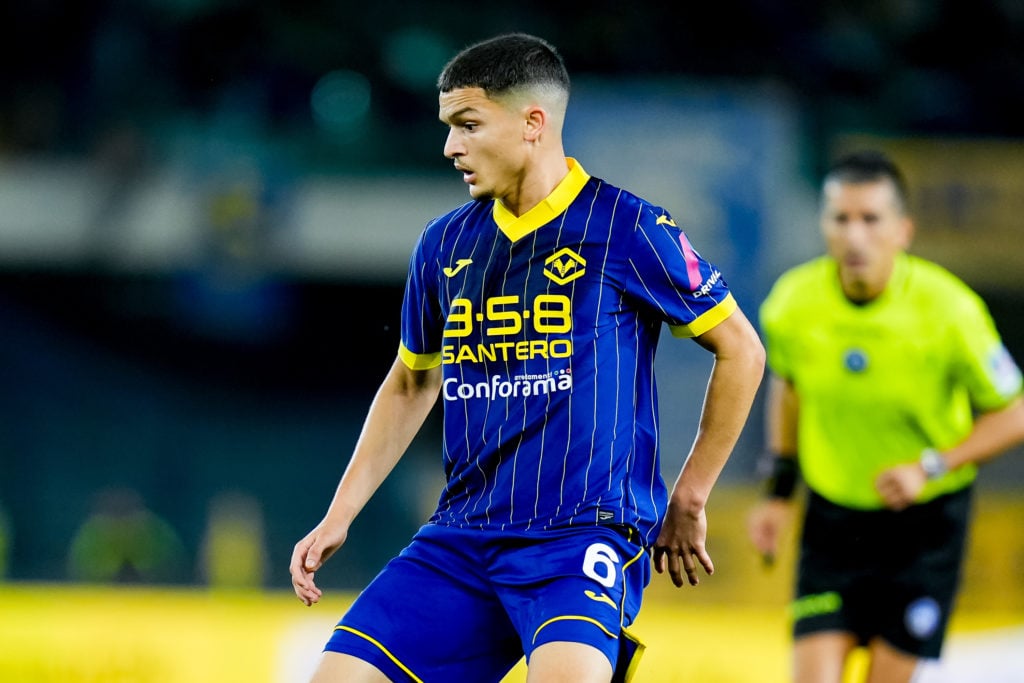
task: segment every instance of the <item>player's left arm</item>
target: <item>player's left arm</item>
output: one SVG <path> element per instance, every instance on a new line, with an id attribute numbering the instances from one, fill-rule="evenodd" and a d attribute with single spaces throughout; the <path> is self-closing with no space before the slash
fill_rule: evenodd
<path id="1" fill-rule="evenodd" d="M 675 586 L 682 586 L 685 579 L 692 585 L 698 585 L 697 562 L 710 574 L 714 571 L 712 560 L 705 547 L 706 529 L 705 504 L 743 429 L 764 372 L 765 350 L 755 330 L 741 310 L 737 308 L 723 321 L 695 338 L 700 345 L 714 354 L 715 359 L 707 389 L 696 437 L 671 493 L 668 510 L 654 550 L 654 567 L 660 573 L 668 572 Z"/>

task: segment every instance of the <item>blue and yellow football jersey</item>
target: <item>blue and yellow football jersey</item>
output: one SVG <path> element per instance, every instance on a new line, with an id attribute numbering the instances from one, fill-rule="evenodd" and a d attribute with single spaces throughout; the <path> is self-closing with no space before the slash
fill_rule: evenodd
<path id="1" fill-rule="evenodd" d="M 667 489 L 660 472 L 654 359 L 660 332 L 666 322 L 675 336 L 697 337 L 728 317 L 737 306 L 720 271 L 698 254 L 666 211 L 588 174 L 573 160 L 568 158 L 569 174 L 546 199 L 521 217 L 514 216 L 497 201 L 472 201 L 428 224 L 413 252 L 403 307 L 400 358 L 412 368 L 443 367 L 445 487 L 431 522 L 466 528 L 525 531 L 588 524 L 625 524 L 637 529 L 648 546 L 655 540 L 667 502 Z M 705 381 L 694 382 L 694 391 L 704 391 Z"/>

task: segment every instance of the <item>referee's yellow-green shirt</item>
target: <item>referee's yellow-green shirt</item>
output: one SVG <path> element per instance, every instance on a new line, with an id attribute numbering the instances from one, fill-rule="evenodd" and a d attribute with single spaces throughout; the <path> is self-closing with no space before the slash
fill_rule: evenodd
<path id="1" fill-rule="evenodd" d="M 792 382 L 799 398 L 798 450 L 802 475 L 810 488 L 832 502 L 856 509 L 879 509 L 883 504 L 872 483 L 880 471 L 897 464 L 916 461 L 924 448 L 947 449 L 962 440 L 971 430 L 974 412 L 1000 409 L 1022 392 L 1022 374 L 1003 345 L 985 304 L 971 289 L 944 268 L 915 256 L 900 254 L 887 290 L 873 302 L 861 305 L 850 302 L 841 292 L 835 260 L 823 256 L 787 271 L 777 281 L 759 311 L 768 354 L 768 365 L 775 374 Z M 927 483 L 919 502 L 965 487 L 977 477 L 974 465 L 963 467 Z"/>

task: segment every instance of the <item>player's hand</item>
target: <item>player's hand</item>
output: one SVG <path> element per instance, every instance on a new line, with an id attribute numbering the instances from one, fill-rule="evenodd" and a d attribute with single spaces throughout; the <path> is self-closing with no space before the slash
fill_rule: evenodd
<path id="1" fill-rule="evenodd" d="M 772 498 L 761 501 L 751 512 L 748 518 L 748 535 L 755 548 L 762 557 L 766 566 L 771 566 L 776 556 L 780 538 L 791 522 L 793 511 L 793 505 L 790 501 L 780 498 Z"/>
<path id="2" fill-rule="evenodd" d="M 687 512 L 670 500 L 663 527 L 654 546 L 653 561 L 655 570 L 659 573 L 668 572 L 674 585 L 678 587 L 684 586 L 684 578 L 691 585 L 698 585 L 699 581 L 697 569 L 698 562 L 709 576 L 714 573 L 714 568 L 711 558 L 705 547 L 707 525 L 705 509 L 701 508 L 697 513 Z"/>
<path id="3" fill-rule="evenodd" d="M 344 542 L 347 535 L 345 531 L 331 531 L 325 522 L 321 523 L 295 545 L 293 551 L 289 568 L 292 580 L 293 588 L 300 601 L 309 606 L 319 601 L 322 596 L 322 590 L 315 585 L 315 573 Z"/>
<path id="4" fill-rule="evenodd" d="M 887 507 L 893 510 L 901 510 L 914 503 L 927 481 L 927 477 L 924 471 L 918 463 L 914 462 L 898 466 L 882 472 L 875 480 L 875 487 Z"/>

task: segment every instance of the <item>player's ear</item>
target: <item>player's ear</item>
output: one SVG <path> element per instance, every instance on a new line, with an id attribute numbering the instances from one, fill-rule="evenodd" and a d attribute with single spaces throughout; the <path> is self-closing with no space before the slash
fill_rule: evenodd
<path id="1" fill-rule="evenodd" d="M 542 107 L 536 106 L 531 106 L 525 110 L 523 121 L 523 136 L 525 141 L 530 143 L 537 142 L 547 123 L 547 113 Z"/>

